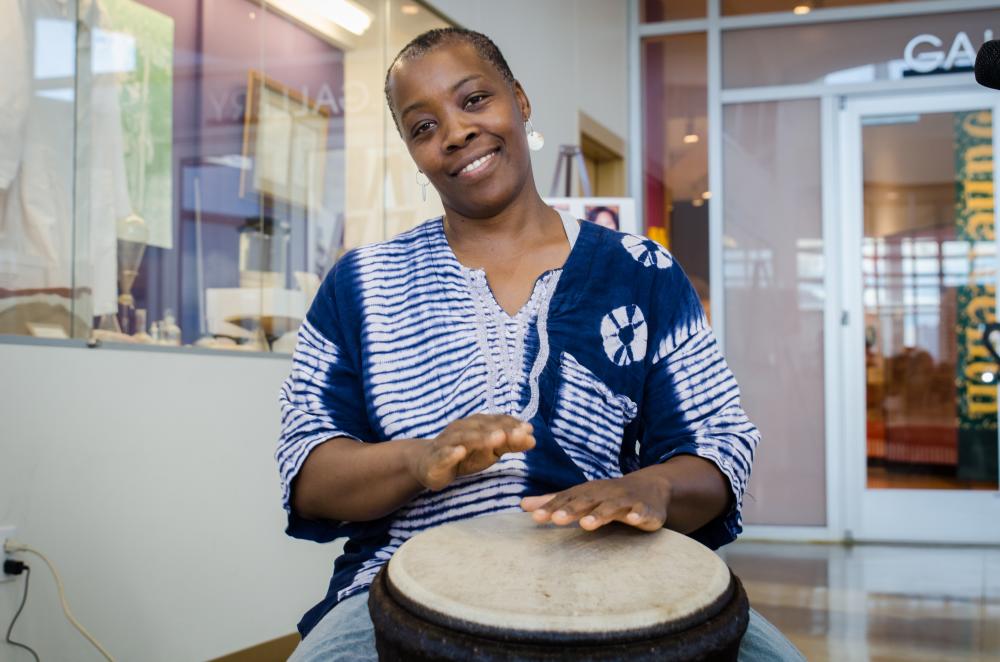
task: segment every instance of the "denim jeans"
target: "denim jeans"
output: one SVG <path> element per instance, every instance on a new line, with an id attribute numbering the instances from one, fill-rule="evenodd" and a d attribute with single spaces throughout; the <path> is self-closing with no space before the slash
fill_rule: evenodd
<path id="1" fill-rule="evenodd" d="M 373 628 L 368 609 L 368 592 L 347 598 L 327 614 L 298 646 L 288 661 L 292 662 L 377 662 Z M 787 661 L 804 662 L 805 658 L 775 627 L 751 608 L 749 624 L 740 646 L 739 662 Z"/>

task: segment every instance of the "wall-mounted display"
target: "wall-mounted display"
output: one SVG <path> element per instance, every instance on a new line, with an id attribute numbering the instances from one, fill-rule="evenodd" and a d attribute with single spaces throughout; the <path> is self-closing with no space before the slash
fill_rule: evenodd
<path id="1" fill-rule="evenodd" d="M 577 218 L 595 223 L 614 230 L 635 233 L 640 232 L 638 221 L 635 214 L 635 206 L 633 198 L 591 197 L 546 197 L 545 202 L 557 210 L 568 211 Z"/>

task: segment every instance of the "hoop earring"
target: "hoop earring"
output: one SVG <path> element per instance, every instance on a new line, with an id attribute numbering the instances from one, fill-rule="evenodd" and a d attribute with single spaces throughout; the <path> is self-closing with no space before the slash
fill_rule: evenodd
<path id="1" fill-rule="evenodd" d="M 532 151 L 538 151 L 542 149 L 544 145 L 544 136 L 539 132 L 535 130 L 529 118 L 525 123 L 525 130 L 527 134 L 527 138 L 529 149 Z"/>
<path id="2" fill-rule="evenodd" d="M 430 183 L 429 179 L 422 172 L 418 170 L 416 174 L 416 182 L 421 188 L 422 199 L 425 203 L 427 199 L 427 187 Z M 424 181 L 421 181 L 421 176 L 423 176 Z"/>

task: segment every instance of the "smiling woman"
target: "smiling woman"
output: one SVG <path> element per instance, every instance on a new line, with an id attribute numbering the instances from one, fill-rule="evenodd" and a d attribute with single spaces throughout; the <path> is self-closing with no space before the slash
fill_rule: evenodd
<path id="1" fill-rule="evenodd" d="M 377 572 L 407 539 L 440 523 L 506 511 L 528 511 L 536 522 L 594 530 L 615 521 L 649 532 L 668 526 L 714 548 L 732 541 L 741 530 L 740 505 L 759 435 L 740 407 L 737 385 L 720 353 L 696 295 L 680 266 L 656 243 L 557 213 L 542 201 L 533 182 L 526 124 L 532 112 L 528 96 L 491 40 L 479 33 L 449 27 L 424 33 L 403 49 L 387 71 L 386 98 L 410 157 L 440 195 L 445 213 L 395 238 L 348 252 L 328 275 L 303 325 L 290 376 L 281 391 L 282 431 L 277 453 L 290 535 L 323 542 L 348 536 L 347 552 L 337 562 L 328 594 L 298 625 L 304 639 L 293 659 L 376 659 L 366 607 L 368 590 Z M 753 614 L 743 650 L 770 659 L 798 659 L 795 649 Z"/>
<path id="2" fill-rule="evenodd" d="M 520 197 L 522 202 L 541 202 L 534 188 L 525 125 L 531 114 L 530 102 L 499 51 L 488 43 L 456 42 L 449 47 L 433 48 L 434 40 L 440 40 L 451 33 L 443 30 L 428 33 L 399 55 L 390 70 L 386 83 L 386 96 L 399 130 L 414 160 L 440 193 L 444 205 L 471 217 L 493 216 Z"/>

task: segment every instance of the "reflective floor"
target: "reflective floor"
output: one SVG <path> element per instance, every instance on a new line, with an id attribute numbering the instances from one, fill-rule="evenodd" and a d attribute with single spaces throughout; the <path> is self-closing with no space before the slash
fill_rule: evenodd
<path id="1" fill-rule="evenodd" d="M 784 544 L 737 542 L 722 551 L 727 562 L 744 583 L 753 606 L 787 635 L 810 660 L 936 661 L 961 660 L 1000 661 L 1000 548 L 857 545 Z"/>

